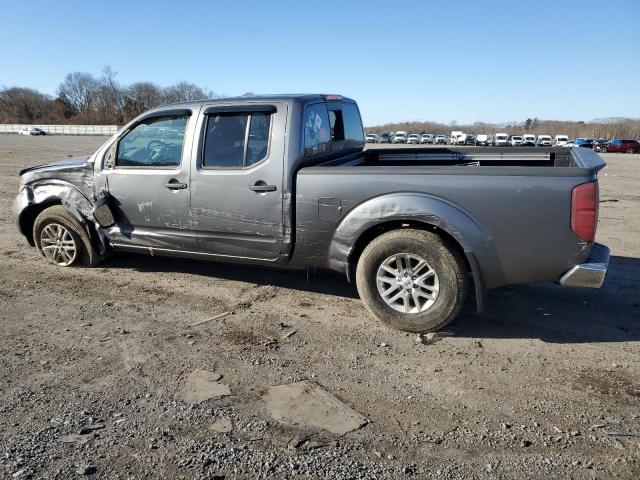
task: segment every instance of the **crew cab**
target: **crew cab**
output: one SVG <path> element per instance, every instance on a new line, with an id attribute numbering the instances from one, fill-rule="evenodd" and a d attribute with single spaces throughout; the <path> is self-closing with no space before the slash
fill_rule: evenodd
<path id="1" fill-rule="evenodd" d="M 20 231 L 49 263 L 62 267 L 96 265 L 111 252 L 125 251 L 308 270 L 328 269 L 343 273 L 355 283 L 363 303 L 373 315 L 391 326 L 409 331 L 433 331 L 457 317 L 473 284 L 478 310 L 483 311 L 487 290 L 504 285 L 532 282 L 557 282 L 565 286 L 600 287 L 607 272 L 609 249 L 594 242 L 598 209 L 598 171 L 606 165 L 596 153 L 588 149 L 458 147 L 364 148 L 364 134 L 358 106 L 353 100 L 336 95 L 305 94 L 230 98 L 181 103 L 150 110 L 130 122 L 90 156 L 74 158 L 23 170 L 12 213 Z"/>

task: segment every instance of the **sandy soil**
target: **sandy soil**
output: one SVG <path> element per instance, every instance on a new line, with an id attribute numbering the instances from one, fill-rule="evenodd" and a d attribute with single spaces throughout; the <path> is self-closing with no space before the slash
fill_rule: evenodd
<path id="1" fill-rule="evenodd" d="M 471 301 L 453 326 L 454 335 L 431 345 L 416 344 L 415 336 L 389 329 L 371 319 L 344 278 L 324 272 L 308 283 L 304 274 L 185 260 L 119 254 L 94 269 L 61 269 L 46 264 L 18 233 L 9 214 L 20 168 L 93 151 L 105 139 L 94 137 L 27 137 L 1 135 L 0 146 L 0 478 L 67 478 L 90 474 L 100 478 L 400 478 L 640 478 L 640 155 L 605 154 L 609 167 L 601 173 L 601 210 L 598 240 L 611 246 L 613 256 L 606 284 L 601 290 L 564 289 L 556 285 L 513 286 L 492 291 L 487 316 L 477 319 Z M 269 386 L 311 380 L 367 418 L 368 424 L 341 437 L 310 427 L 285 425 L 271 418 L 264 396 Z M 186 376 L 198 368 L 219 373 L 232 394 L 191 407 L 180 400 Z M 234 314 L 195 326 L 190 325 L 228 310 Z M 231 432 L 219 432 L 220 419 L 231 420 Z"/>

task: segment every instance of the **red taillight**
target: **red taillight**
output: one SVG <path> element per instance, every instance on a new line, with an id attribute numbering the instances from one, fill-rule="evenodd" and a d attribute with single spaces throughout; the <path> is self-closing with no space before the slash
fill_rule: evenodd
<path id="1" fill-rule="evenodd" d="M 572 191 L 571 212 L 571 229 L 576 235 L 586 242 L 590 243 L 594 241 L 596 229 L 598 213 L 598 182 L 590 182 L 574 187 Z"/>
<path id="2" fill-rule="evenodd" d="M 343 98 L 341 95 L 333 94 L 325 94 L 324 97 L 325 101 L 342 101 L 342 97 Z"/>

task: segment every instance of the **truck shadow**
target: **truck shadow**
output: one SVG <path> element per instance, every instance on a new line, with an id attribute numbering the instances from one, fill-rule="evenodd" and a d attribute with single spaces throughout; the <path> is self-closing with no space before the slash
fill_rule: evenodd
<path id="1" fill-rule="evenodd" d="M 507 339 L 512 338 L 535 338 L 551 343 L 619 342 L 640 341 L 640 259 L 627 257 L 611 256 L 609 272 L 602 289 L 566 288 L 552 284 L 521 285 L 498 288 L 489 293 L 487 312 L 480 318 L 475 315 L 472 302 L 466 305 L 465 309 L 454 325 L 456 336 L 479 338 Z"/>
<path id="2" fill-rule="evenodd" d="M 640 341 L 640 258 L 612 256 L 609 272 L 603 288 L 597 290 L 564 288 L 553 284 L 521 285 L 498 288 L 489 293 L 487 312 L 479 318 L 475 311 L 475 300 L 471 294 L 460 316 L 452 326 L 456 336 L 474 338 L 515 339 L 530 338 L 552 343 L 619 342 Z M 149 257 L 131 254 L 119 254 L 111 259 L 106 266 L 110 268 L 129 268 L 144 272 L 175 272 L 264 285 L 269 285 L 307 292 L 354 299 L 359 298 L 355 286 L 348 283 L 343 275 L 325 271 L 309 272 L 233 264 L 228 264 L 162 257 Z"/>
<path id="3" fill-rule="evenodd" d="M 163 257 L 153 257 L 130 253 L 119 253 L 109 259 L 105 266 L 109 268 L 126 268 L 148 273 L 157 272 L 182 273 L 257 284 L 262 285 L 268 285 L 314 293 L 357 299 L 358 295 L 355 286 L 348 283 L 345 276 L 336 272 L 316 270 L 307 272 L 303 270 L 290 270 L 273 267 L 202 261 L 190 259 Z"/>

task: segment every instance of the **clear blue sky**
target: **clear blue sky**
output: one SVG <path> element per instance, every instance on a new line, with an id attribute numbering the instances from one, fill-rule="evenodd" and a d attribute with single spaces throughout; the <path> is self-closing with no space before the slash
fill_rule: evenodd
<path id="1" fill-rule="evenodd" d="M 110 64 L 123 84 L 146 79 L 165 86 L 183 79 L 228 95 L 247 93 L 337 92 L 358 99 L 366 125 L 405 120 L 430 120 L 463 123 L 477 121 L 504 122 L 534 116 L 546 119 L 589 119 L 612 116 L 640 117 L 640 0 L 470 1 L 384 1 L 182 1 L 28 1 L 0 0 L 0 86 L 28 86 L 53 95 L 66 73 L 83 70 L 98 75 L 103 67 Z"/>

